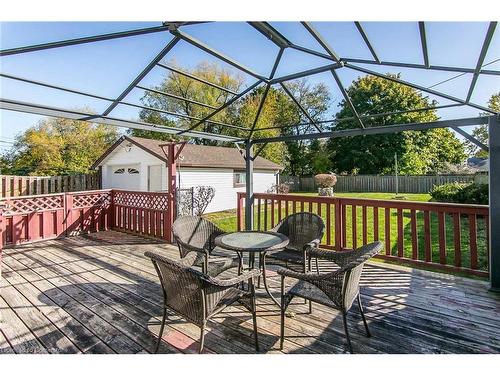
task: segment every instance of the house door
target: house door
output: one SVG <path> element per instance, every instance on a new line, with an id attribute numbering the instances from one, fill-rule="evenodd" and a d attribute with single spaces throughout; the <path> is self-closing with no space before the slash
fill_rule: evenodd
<path id="1" fill-rule="evenodd" d="M 161 191 L 162 189 L 162 166 L 160 165 L 153 165 L 148 167 L 148 191 Z"/>

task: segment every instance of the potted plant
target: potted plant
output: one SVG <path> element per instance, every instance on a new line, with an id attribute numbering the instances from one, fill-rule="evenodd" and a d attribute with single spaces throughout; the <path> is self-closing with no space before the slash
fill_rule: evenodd
<path id="1" fill-rule="evenodd" d="M 334 196 L 333 187 L 336 183 L 337 182 L 337 178 L 335 174 L 331 173 L 329 174 L 319 174 L 314 176 L 315 181 L 318 186 L 318 195 L 321 196 Z"/>

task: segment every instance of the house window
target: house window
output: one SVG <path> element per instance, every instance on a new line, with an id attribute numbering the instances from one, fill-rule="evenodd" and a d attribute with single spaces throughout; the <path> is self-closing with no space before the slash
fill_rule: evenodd
<path id="1" fill-rule="evenodd" d="M 126 171 L 125 170 L 124 168 L 118 168 L 120 169 L 116 169 L 114 172 L 114 174 L 122 174 Z"/>
<path id="2" fill-rule="evenodd" d="M 133 168 L 128 168 L 128 173 L 131 174 L 139 174 L 139 171 L 137 169 Z"/>
<path id="3" fill-rule="evenodd" d="M 234 185 L 235 187 L 244 186 L 246 182 L 246 176 L 245 171 L 234 171 Z"/>

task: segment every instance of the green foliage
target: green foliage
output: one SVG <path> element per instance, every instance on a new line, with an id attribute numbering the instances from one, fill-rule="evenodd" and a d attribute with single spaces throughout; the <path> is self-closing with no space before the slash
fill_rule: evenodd
<path id="1" fill-rule="evenodd" d="M 479 204 L 488 204 L 488 184 L 481 184 L 471 183 L 467 184 L 454 182 L 434 187 L 430 192 L 433 201 L 458 203 Z"/>
<path id="2" fill-rule="evenodd" d="M 287 94 L 280 88 L 271 87 L 260 115 L 254 126 L 255 119 L 265 87 L 260 86 L 244 97 L 238 100 L 212 117 L 211 120 L 250 128 L 254 128 L 253 138 L 271 137 L 305 131 L 313 127 L 309 124 L 295 127 L 285 127 L 309 121 Z M 260 155 L 285 166 L 287 172 L 296 175 L 302 175 L 329 171 L 331 163 L 324 145 L 319 148 L 310 147 L 308 141 L 277 143 L 266 146 Z M 159 91 L 166 92 L 218 108 L 234 96 L 224 91 L 199 82 L 185 76 L 171 72 L 165 76 L 163 80 L 155 89 Z M 287 83 L 287 87 L 314 120 L 322 119 L 327 110 L 330 99 L 327 87 L 322 84 L 311 86 L 304 79 Z M 146 92 L 141 102 L 146 106 L 199 119 L 211 114 L 215 110 L 156 93 Z M 242 90 L 242 77 L 222 68 L 218 64 L 202 63 L 189 71 L 190 74 L 237 92 Z M 199 120 L 188 118 L 180 118 L 150 110 L 143 110 L 140 114 L 141 120 L 151 123 L 181 128 L 188 128 L 195 125 Z M 196 130 L 240 137 L 248 137 L 249 132 L 212 123 L 203 123 Z M 175 139 L 174 136 L 145 131 L 131 130 L 130 135 L 166 140 Z M 195 143 L 217 145 L 219 142 L 199 139 Z M 169 64 L 175 66 L 175 61 Z"/>
<path id="3" fill-rule="evenodd" d="M 477 127 L 473 130 L 472 135 L 478 140 L 484 144 L 488 146 L 488 125 L 482 125 Z M 471 142 L 467 140 L 466 145 L 469 154 L 481 158 L 488 158 L 489 154 L 488 151 L 481 149 L 477 146 Z M 492 110 L 500 113 L 500 92 L 492 95 L 488 102 L 488 107 Z"/>
<path id="4" fill-rule="evenodd" d="M 359 136 L 348 138 L 334 138 L 328 141 L 328 147 L 335 171 L 339 173 L 350 173 L 356 169 L 361 174 L 371 174 L 392 173 L 394 169 L 394 154 L 398 153 L 400 174 L 420 174 L 435 173 L 445 162 L 458 163 L 465 159 L 464 147 L 451 131 L 444 129 L 435 129 L 424 131 L 409 131 L 398 133 L 364 136 Z M 357 79 L 347 90 L 358 113 L 363 114 L 371 114 L 400 111 L 432 106 L 436 104 L 414 89 L 379 77 L 366 76 Z M 372 127 L 403 123 L 425 122 L 438 120 L 435 109 L 421 112 L 403 113 L 363 120 L 365 127 Z M 346 102 L 342 101 L 336 119 L 340 122 L 336 125 L 335 130 L 359 128 L 359 124 L 351 118 L 353 114 Z"/>
<path id="5" fill-rule="evenodd" d="M 33 126 L 17 137 L 10 155 L 3 155 L 2 160 L 3 168 L 1 172 L 20 175 L 61 175 L 87 172 L 92 163 L 118 138 L 118 133 L 115 127 L 101 124 L 94 124 L 82 121 L 57 118 L 52 118 L 40 121 L 37 125 Z"/>

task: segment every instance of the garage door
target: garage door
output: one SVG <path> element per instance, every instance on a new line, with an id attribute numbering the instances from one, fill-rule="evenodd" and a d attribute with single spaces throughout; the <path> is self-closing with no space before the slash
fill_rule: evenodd
<path id="1" fill-rule="evenodd" d="M 140 190 L 140 164 L 129 164 L 131 165 L 115 166 L 111 167 L 110 179 L 112 188 L 122 189 L 127 190 Z"/>

